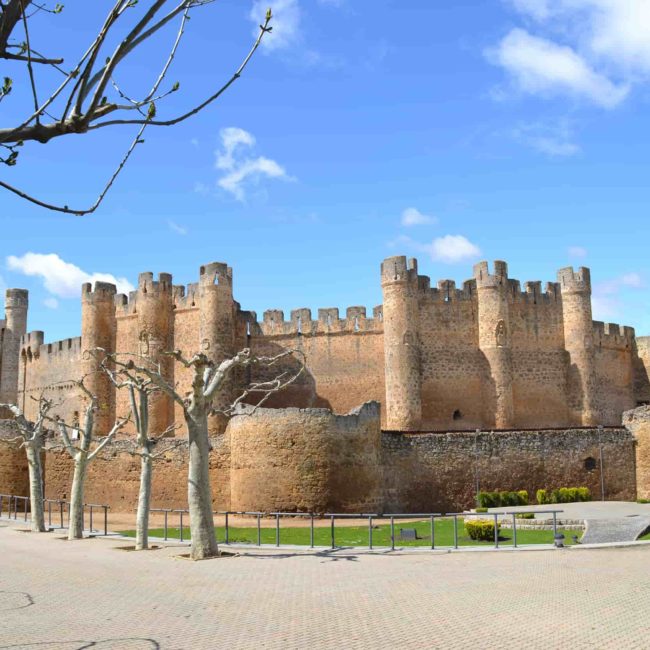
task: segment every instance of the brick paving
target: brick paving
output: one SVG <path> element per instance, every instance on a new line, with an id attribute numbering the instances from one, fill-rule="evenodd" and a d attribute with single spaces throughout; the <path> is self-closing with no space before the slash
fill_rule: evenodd
<path id="1" fill-rule="evenodd" d="M 404 648 L 413 649 L 508 648 L 636 649 L 649 648 L 650 628 L 650 545 L 621 548 L 548 550 L 543 551 L 370 553 L 350 550 L 336 553 L 249 551 L 239 556 L 195 563 L 174 557 L 188 549 L 175 547 L 141 553 L 116 550 L 124 540 L 96 539 L 68 542 L 53 534 L 19 533 L 17 525 L 0 525 L 0 648 L 74 650 L 93 647 L 102 650 L 184 650 L 207 649 Z"/>

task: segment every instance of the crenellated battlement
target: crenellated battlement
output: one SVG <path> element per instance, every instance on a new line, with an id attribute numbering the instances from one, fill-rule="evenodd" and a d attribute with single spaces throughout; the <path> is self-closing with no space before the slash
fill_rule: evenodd
<path id="1" fill-rule="evenodd" d="M 28 291 L 24 289 L 7 289 L 5 296 L 5 310 L 9 310 L 15 308 L 22 308 L 27 309 L 28 305 Z"/>
<path id="2" fill-rule="evenodd" d="M 318 318 L 313 321 L 311 309 L 307 308 L 296 309 L 291 311 L 289 320 L 285 321 L 284 311 L 277 309 L 265 310 L 262 322 L 251 323 L 252 327 L 250 331 L 266 336 L 293 336 L 297 334 L 310 335 L 323 335 L 356 332 L 382 332 L 382 306 L 374 307 L 372 319 L 367 317 L 367 309 L 363 306 L 351 306 L 346 309 L 346 318 L 340 318 L 339 308 L 318 308 Z M 254 311 L 249 313 L 255 315 Z"/>
<path id="3" fill-rule="evenodd" d="M 198 308 L 198 303 L 199 283 L 191 283 L 186 286 L 180 285 L 176 285 L 173 287 L 172 298 L 172 308 L 177 311 Z"/>
<path id="4" fill-rule="evenodd" d="M 82 298 L 82 302 L 90 303 L 114 301 L 117 293 L 117 289 L 115 285 L 107 282 L 96 281 L 94 285 L 94 291 L 92 283 L 83 283 L 81 292 Z"/>
<path id="5" fill-rule="evenodd" d="M 172 275 L 168 273 L 159 273 L 158 280 L 154 280 L 154 274 L 151 272 L 144 272 L 139 274 L 138 279 L 138 290 L 136 291 L 146 294 L 168 292 L 172 290 Z"/>
<path id="6" fill-rule="evenodd" d="M 561 287 L 563 293 L 591 292 L 591 281 L 589 268 L 585 267 L 579 267 L 576 272 L 572 267 L 566 267 L 559 270 L 557 274 L 557 280 Z"/>
<path id="7" fill-rule="evenodd" d="M 488 261 L 482 261 L 474 265 L 473 270 L 473 276 L 476 281 L 477 289 L 503 288 L 508 286 L 508 270 L 507 263 L 497 259 L 493 264 L 494 272 L 490 273 Z"/>
<path id="8" fill-rule="evenodd" d="M 632 349 L 635 338 L 635 332 L 634 328 L 613 323 L 605 323 L 601 321 L 593 321 L 594 342 L 597 347 L 619 350 Z"/>
<path id="9" fill-rule="evenodd" d="M 31 348 L 32 352 L 39 349 L 43 345 L 44 341 L 44 332 L 39 330 L 35 330 L 27 333 L 22 336 L 20 341 L 21 349 Z"/>
<path id="10" fill-rule="evenodd" d="M 417 260 L 413 258 L 408 259 L 404 256 L 395 256 L 384 260 L 381 264 L 381 280 L 382 286 L 389 284 L 404 283 L 411 283 L 417 287 L 418 283 L 418 271 Z"/>
<path id="11" fill-rule="evenodd" d="M 201 266 L 199 272 L 199 285 L 213 285 L 226 286 L 232 290 L 233 278 L 232 268 L 225 263 L 219 262 L 211 262 L 211 263 Z"/>

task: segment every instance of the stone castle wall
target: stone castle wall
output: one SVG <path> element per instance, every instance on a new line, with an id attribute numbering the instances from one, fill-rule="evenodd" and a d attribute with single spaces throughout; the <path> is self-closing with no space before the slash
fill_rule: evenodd
<path id="1" fill-rule="evenodd" d="M 387 512 L 453 512 L 474 506 L 477 483 L 480 490 L 528 490 L 532 502 L 537 489 L 588 485 L 595 500 L 601 496 L 600 455 L 602 449 L 605 496 L 607 500 L 634 500 L 637 495 L 635 464 L 639 469 L 639 496 L 648 493 L 648 414 L 636 414 L 631 432 L 622 428 L 484 432 L 416 433 L 381 432 L 378 404 L 372 402 L 342 417 L 326 409 L 262 409 L 232 418 L 225 433 L 211 439 L 210 466 L 214 509 L 240 511 Z M 119 451 L 125 442 L 121 440 L 89 466 L 85 499 L 89 503 L 108 504 L 115 512 L 134 512 L 137 504 L 140 459 Z M 153 466 L 152 507 L 187 508 L 187 447 L 173 447 L 179 441 L 163 440 L 158 445 L 167 452 Z M 51 499 L 69 499 L 72 476 L 72 461 L 64 450 L 48 450 L 44 456 L 45 496 Z M 0 493 L 27 494 L 26 467 L 23 450 L 10 450 L 2 446 L 0 450 Z"/>
<path id="2" fill-rule="evenodd" d="M 137 290 L 128 296 L 116 295 L 111 284 L 84 285 L 82 296 L 82 337 L 44 344 L 42 331 L 23 335 L 16 387 L 17 397 L 30 415 L 36 403 L 28 397 L 44 392 L 56 395 L 67 392 L 61 414 L 70 418 L 83 409 L 70 390 L 70 382 L 85 373 L 102 399 L 101 429 L 107 429 L 114 417 L 128 412 L 128 395 L 113 388 L 84 351 L 95 346 L 148 357 L 162 364 L 165 374 L 181 388 L 189 387 L 189 371 L 160 354 L 167 349 L 179 349 L 188 355 L 201 350 L 216 362 L 247 346 L 256 354 L 273 355 L 290 348 L 303 352 L 307 370 L 298 381 L 267 405 L 275 407 L 324 407 L 343 414 L 360 403 L 373 399 L 382 403 L 382 427 L 391 430 L 472 430 L 476 428 L 519 428 L 619 425 L 622 412 L 650 399 L 647 367 L 650 362 L 650 345 L 630 328 L 591 321 L 591 287 L 588 269 L 561 269 L 557 281 L 543 287 L 538 281 L 521 284 L 509 277 L 505 262 L 477 264 L 473 278 L 458 288 L 448 279 L 431 288 L 429 278 L 418 274 L 416 261 L 397 256 L 383 261 L 381 276 L 384 304 L 368 314 L 364 307 L 349 307 L 343 317 L 336 308 L 320 309 L 315 319 L 309 309 L 292 310 L 288 321 L 280 310 L 267 310 L 260 321 L 255 313 L 242 310 L 233 297 L 233 272 L 226 264 L 214 263 L 200 267 L 199 283 L 175 287 L 169 274 L 140 274 Z M 161 394 L 152 403 L 151 430 L 161 430 L 182 419 L 179 407 Z M 264 378 L 262 369 L 237 374 L 222 399 L 229 400 L 249 381 Z M 211 418 L 212 433 L 223 433 L 226 420 Z M 283 369 L 296 368 L 297 359 L 286 358 Z"/>

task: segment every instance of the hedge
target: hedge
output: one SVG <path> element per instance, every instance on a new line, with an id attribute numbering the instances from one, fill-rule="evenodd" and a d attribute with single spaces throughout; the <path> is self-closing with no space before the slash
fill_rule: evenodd
<path id="1" fill-rule="evenodd" d="M 528 493 L 524 490 L 519 491 L 496 491 L 492 492 L 482 491 L 478 493 L 477 498 L 478 506 L 486 508 L 493 507 L 498 507 L 519 506 L 528 505 Z"/>
<path id="2" fill-rule="evenodd" d="M 465 519 L 464 522 L 465 529 L 470 539 L 478 541 L 494 541 L 495 529 L 494 521 L 476 518 L 478 519 Z M 497 531 L 500 530 L 500 524 L 497 524 Z"/>
<path id="3" fill-rule="evenodd" d="M 592 496 L 588 487 L 576 487 L 568 488 L 567 487 L 551 490 L 541 489 L 536 492 L 537 504 L 553 504 L 590 501 Z"/>

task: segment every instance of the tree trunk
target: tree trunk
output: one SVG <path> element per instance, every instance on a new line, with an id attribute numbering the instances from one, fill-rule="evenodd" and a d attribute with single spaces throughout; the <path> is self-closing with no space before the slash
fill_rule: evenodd
<path id="1" fill-rule="evenodd" d="M 25 445 L 28 464 L 30 495 L 31 525 L 32 532 L 45 532 L 43 501 L 43 484 L 41 454 L 40 455 L 41 448 L 39 444 L 29 443 Z"/>
<path id="2" fill-rule="evenodd" d="M 83 523 L 84 489 L 88 459 L 86 454 L 82 452 L 78 452 L 75 458 L 73 479 L 71 493 L 71 498 L 69 518 L 69 524 L 68 539 L 71 540 L 83 538 Z"/>
<path id="3" fill-rule="evenodd" d="M 189 453 L 188 488 L 188 499 L 190 514 L 190 527 L 192 540 L 191 549 L 191 558 L 195 560 L 216 556 L 219 552 L 215 532 L 212 508 L 212 497 L 209 474 L 209 444 L 207 418 L 207 413 L 201 413 L 188 417 Z"/>
<path id="4" fill-rule="evenodd" d="M 136 527 L 136 539 L 135 546 L 136 550 L 143 550 L 148 549 L 148 535 L 152 472 L 152 459 L 148 448 L 143 447 L 141 454 L 141 464 L 140 485 L 138 503 Z"/>

